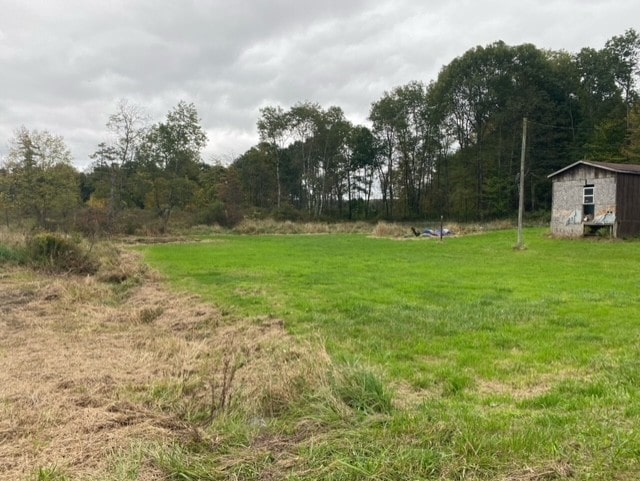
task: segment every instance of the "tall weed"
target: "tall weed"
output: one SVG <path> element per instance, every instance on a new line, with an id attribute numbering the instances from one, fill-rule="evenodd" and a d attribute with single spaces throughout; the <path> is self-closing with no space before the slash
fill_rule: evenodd
<path id="1" fill-rule="evenodd" d="M 336 372 L 334 383 L 334 388 L 337 394 L 342 401 L 354 410 L 369 414 L 378 413 L 389 414 L 392 410 L 392 394 L 384 385 L 380 378 L 370 371 L 359 366 L 345 366 Z"/>

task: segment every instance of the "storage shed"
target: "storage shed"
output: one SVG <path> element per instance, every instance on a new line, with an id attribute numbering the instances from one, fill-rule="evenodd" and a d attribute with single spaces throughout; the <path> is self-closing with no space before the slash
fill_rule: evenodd
<path id="1" fill-rule="evenodd" d="M 640 235 L 640 165 L 611 163 L 582 160 L 574 163 L 549 175 L 552 180 L 552 206 L 551 229 L 553 235 L 569 237 L 578 237 L 603 232 L 613 237 L 627 238 Z"/>

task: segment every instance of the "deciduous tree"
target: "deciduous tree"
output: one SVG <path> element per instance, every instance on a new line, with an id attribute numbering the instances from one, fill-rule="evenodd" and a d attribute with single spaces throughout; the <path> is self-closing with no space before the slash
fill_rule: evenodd
<path id="1" fill-rule="evenodd" d="M 162 219 L 162 229 L 166 230 L 172 211 L 177 207 L 185 207 L 189 202 L 197 186 L 201 153 L 207 142 L 207 136 L 200 124 L 200 120 L 194 104 L 182 101 L 168 113 L 165 121 L 152 126 L 141 144 L 136 160 L 138 170 L 145 173 L 150 182 L 151 190 L 147 195 L 145 206 L 154 205 Z"/>
<path id="2" fill-rule="evenodd" d="M 260 117 L 257 123 L 258 131 L 262 142 L 266 142 L 270 146 L 271 154 L 275 168 L 275 173 L 277 189 L 276 203 L 278 209 L 280 209 L 282 196 L 281 167 L 283 151 L 290 137 L 291 127 L 289 120 L 289 114 L 284 111 L 280 106 L 276 107 L 268 106 L 260 109 Z"/>
<path id="3" fill-rule="evenodd" d="M 10 199 L 21 213 L 34 219 L 39 226 L 46 227 L 64 220 L 79 203 L 78 173 L 71 164 L 71 153 L 61 136 L 54 135 L 46 131 L 30 130 L 22 126 L 15 133 L 11 140 L 6 166 L 9 178 Z"/>

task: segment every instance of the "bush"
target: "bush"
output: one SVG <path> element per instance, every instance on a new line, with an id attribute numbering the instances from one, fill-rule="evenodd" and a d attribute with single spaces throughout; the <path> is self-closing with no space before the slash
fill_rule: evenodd
<path id="1" fill-rule="evenodd" d="M 75 223 L 75 227 L 77 231 L 88 237 L 98 237 L 112 232 L 113 228 L 113 220 L 109 215 L 105 208 L 91 207 L 86 207 L 80 211 L 76 217 Z"/>
<path id="2" fill-rule="evenodd" d="M 151 211 L 147 211 L 140 209 L 134 209 L 133 208 L 119 212 L 114 221 L 113 230 L 114 233 L 129 235 L 135 235 L 149 230 L 148 226 L 152 225 L 154 222 L 157 223 L 157 214 Z"/>
<path id="3" fill-rule="evenodd" d="M 28 260 L 31 264 L 38 268 L 53 272 L 64 272 L 76 274 L 94 274 L 98 269 L 98 262 L 87 252 L 82 248 L 81 244 L 61 235 L 50 233 L 41 233 L 33 236 L 27 239 L 26 248 L 26 252 Z"/>
<path id="4" fill-rule="evenodd" d="M 274 210 L 272 214 L 273 219 L 277 221 L 290 221 L 294 222 L 303 221 L 305 216 L 303 211 L 296 209 L 292 206 L 287 204 L 283 204 L 280 208 Z"/>
<path id="5" fill-rule="evenodd" d="M 243 220 L 243 214 L 240 207 L 217 200 L 212 203 L 207 207 L 201 210 L 196 213 L 194 221 L 196 224 L 213 225 L 218 225 L 227 228 L 232 228 Z"/>

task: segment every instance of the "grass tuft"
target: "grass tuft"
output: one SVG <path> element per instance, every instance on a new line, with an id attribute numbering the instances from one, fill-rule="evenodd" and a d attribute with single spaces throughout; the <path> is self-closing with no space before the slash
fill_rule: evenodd
<path id="1" fill-rule="evenodd" d="M 33 476 L 33 481 L 70 481 L 70 478 L 65 474 L 63 470 L 54 465 L 54 466 L 41 467 L 37 469 Z"/>
<path id="2" fill-rule="evenodd" d="M 8 245 L 0 243 L 0 264 L 10 263 L 13 264 L 23 264 L 26 259 L 26 254 L 23 248 L 16 246 Z"/>
<path id="3" fill-rule="evenodd" d="M 339 398 L 348 406 L 357 411 L 369 414 L 377 413 L 388 414 L 392 412 L 393 402 L 392 404 L 393 397 L 390 391 L 383 383 L 378 376 L 369 370 L 359 366 L 349 365 L 338 369 L 335 374 L 334 383 L 334 389 Z"/>
<path id="4" fill-rule="evenodd" d="M 153 456 L 153 461 L 165 475 L 166 479 L 178 481 L 213 481 L 221 478 L 221 474 L 211 459 L 196 452 L 194 452 L 178 444 L 175 444 L 167 449 L 158 450 Z"/>

